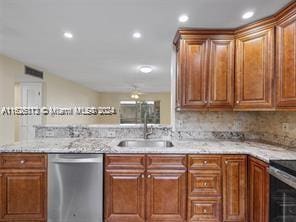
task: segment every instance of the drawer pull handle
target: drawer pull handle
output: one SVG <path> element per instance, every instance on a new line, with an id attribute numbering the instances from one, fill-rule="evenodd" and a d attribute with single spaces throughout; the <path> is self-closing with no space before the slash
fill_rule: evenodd
<path id="1" fill-rule="evenodd" d="M 23 164 L 25 163 L 25 160 L 21 160 L 20 163 Z"/>

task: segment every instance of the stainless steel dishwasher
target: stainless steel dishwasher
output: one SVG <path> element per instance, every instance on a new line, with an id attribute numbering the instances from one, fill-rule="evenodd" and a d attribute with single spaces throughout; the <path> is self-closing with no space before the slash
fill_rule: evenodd
<path id="1" fill-rule="evenodd" d="M 103 155 L 99 154 L 50 154 L 48 157 L 48 162 L 49 166 L 48 171 L 48 222 L 103 222 Z"/>

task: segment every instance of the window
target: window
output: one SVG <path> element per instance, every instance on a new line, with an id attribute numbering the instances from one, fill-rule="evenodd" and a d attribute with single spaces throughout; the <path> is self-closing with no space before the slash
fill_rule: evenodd
<path id="1" fill-rule="evenodd" d="M 160 124 L 160 101 L 121 101 L 120 104 L 120 123 L 123 124 L 139 124 L 144 123 L 144 116 L 146 112 L 147 114 L 147 122 L 150 124 Z"/>

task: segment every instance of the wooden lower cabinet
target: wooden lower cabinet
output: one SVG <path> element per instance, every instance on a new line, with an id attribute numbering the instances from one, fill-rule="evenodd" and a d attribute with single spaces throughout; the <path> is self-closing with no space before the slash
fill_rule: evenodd
<path id="1" fill-rule="evenodd" d="M 105 155 L 105 202 L 104 206 L 105 210 L 105 221 L 112 222 L 144 222 L 145 220 L 145 155 L 110 155 Z"/>
<path id="2" fill-rule="evenodd" d="M 267 171 L 268 165 L 254 158 L 243 155 L 136 155 L 106 155 L 105 168 L 105 222 L 209 222 L 268 222 L 268 205 L 269 177 Z"/>
<path id="3" fill-rule="evenodd" d="M 6 172 L 1 174 L 1 199 L 2 201 L 1 220 L 15 220 L 45 220 L 45 208 L 46 204 L 44 200 L 46 199 L 46 195 L 44 187 L 46 186 L 46 175 L 44 172 L 28 171 L 18 171 L 14 172 Z"/>
<path id="4" fill-rule="evenodd" d="M 188 201 L 187 216 L 189 222 L 221 222 L 222 218 L 222 175 L 221 160 L 221 156 L 217 155 L 189 155 L 188 160 Z"/>
<path id="5" fill-rule="evenodd" d="M 143 221 L 152 222 L 182 222 L 186 221 L 186 195 L 187 189 L 186 166 L 186 155 L 125 155 L 106 155 L 105 162 L 105 222 L 139 222 Z"/>
<path id="6" fill-rule="evenodd" d="M 223 222 L 247 222 L 247 156 L 243 155 L 226 155 L 222 157 L 223 171 Z"/>
<path id="7" fill-rule="evenodd" d="M 105 174 L 105 213 L 106 221 L 111 222 L 140 222 L 145 221 L 144 207 L 145 201 L 145 185 L 143 176 L 145 171 L 137 170 L 108 170 Z"/>
<path id="8" fill-rule="evenodd" d="M 7 222 L 45 222 L 47 218 L 47 156 L 40 154 L 2 154 L 0 157 L 1 162 L 0 167 L 0 196 L 1 202 L 0 221 Z"/>
<path id="9" fill-rule="evenodd" d="M 187 187 L 186 174 L 186 170 L 168 170 L 164 169 L 162 170 L 158 170 L 148 171 L 147 182 L 147 221 L 155 222 L 164 221 L 177 222 L 181 222 L 185 221 L 186 215 L 186 193 Z"/>
<path id="10" fill-rule="evenodd" d="M 269 174 L 267 171 L 269 165 L 253 157 L 249 157 L 248 165 L 249 177 L 248 175 L 249 187 L 249 222 L 269 222 Z"/>

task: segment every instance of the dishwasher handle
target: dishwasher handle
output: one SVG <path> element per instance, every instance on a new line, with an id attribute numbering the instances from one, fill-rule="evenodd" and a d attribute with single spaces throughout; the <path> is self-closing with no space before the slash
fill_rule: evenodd
<path id="1" fill-rule="evenodd" d="M 69 164 L 67 163 L 71 164 L 74 163 L 72 164 L 89 163 L 89 164 L 94 163 L 103 163 L 103 158 L 99 157 L 97 158 L 72 158 L 74 159 L 66 158 L 56 158 L 51 161 L 52 163 L 57 164 Z"/>

